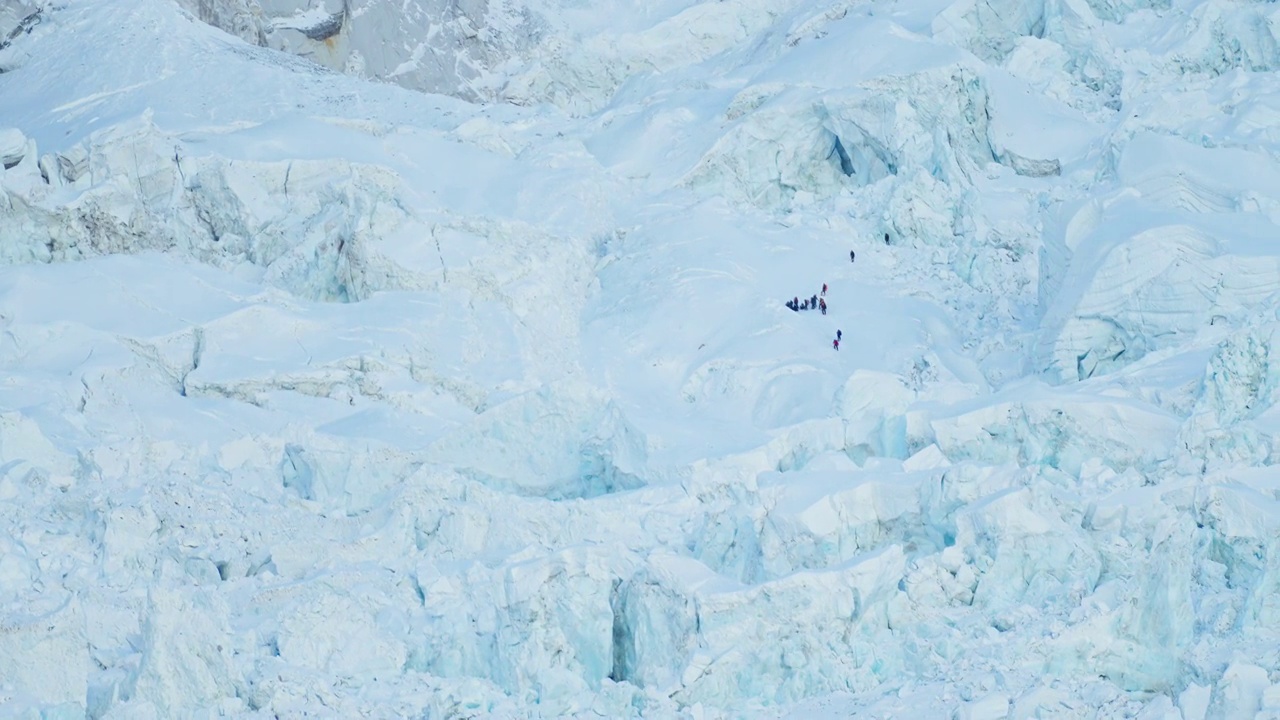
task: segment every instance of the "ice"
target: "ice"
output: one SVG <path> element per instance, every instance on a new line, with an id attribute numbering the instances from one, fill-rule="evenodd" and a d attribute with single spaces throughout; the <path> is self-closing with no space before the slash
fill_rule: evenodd
<path id="1" fill-rule="evenodd" d="M 1210 692 L 1211 688 L 1191 682 L 1187 688 L 1178 697 L 1178 705 L 1183 717 L 1189 720 L 1203 720 L 1206 715 L 1211 696 Z"/>
<path id="2" fill-rule="evenodd" d="M 226 703 L 223 699 L 235 693 L 229 679 L 232 648 L 219 642 L 225 642 L 227 608 L 211 598 L 183 590 L 157 589 L 150 593 L 146 603 L 147 622 L 143 627 L 140 665 L 133 693 L 148 700 L 136 711 L 153 713 L 158 716 L 178 714 L 213 705 L 230 705 L 234 710 L 239 703 Z"/>
<path id="3" fill-rule="evenodd" d="M 33 150 L 24 134 L 15 128 L 0 128 L 0 163 L 6 171 L 15 167 Z"/>
<path id="4" fill-rule="evenodd" d="M 7 616 L 0 637 L 0 671 L 4 678 L 1 692 L 12 699 L 14 706 L 48 707 L 53 713 L 68 713 L 68 708 L 83 707 L 88 691 L 89 669 L 92 663 L 86 638 L 84 610 L 76 597 L 65 597 L 59 606 L 46 608 L 33 604 L 27 608 L 32 614 L 11 614 Z"/>
<path id="5" fill-rule="evenodd" d="M 1207 717 L 1239 717 L 1256 716 L 1262 708 L 1262 695 L 1270 684 L 1266 670 L 1250 663 L 1233 663 L 1224 671 L 1222 683 L 1216 690 L 1210 701 Z"/>
<path id="6" fill-rule="evenodd" d="M 1015 170 L 1018 174 L 1039 177 L 1061 174 L 1063 165 L 1070 165 L 1087 154 L 1097 135 L 1097 130 L 1084 115 L 1063 103 L 1036 94 L 1013 78 L 992 72 L 987 78 L 989 101 L 992 107 L 991 144 L 997 159 Z"/>
<path id="7" fill-rule="evenodd" d="M 1266 3 L 1138 0 L 632 3 L 142 0 L 124 5 L 18 0 L 0 4 L 0 716 L 31 717 L 1011 717 L 1255 718 L 1280 712 L 1280 551 L 1276 334 L 1280 328 L 1275 10 Z M 785 307 L 824 288 L 828 314 Z"/>
<path id="8" fill-rule="evenodd" d="M 939 448 L 952 459 L 978 458 L 994 464 L 1012 462 L 1057 468 L 1075 474 L 1088 459 L 1101 456 L 1118 470 L 1130 467 L 1143 467 L 1159 461 L 1170 453 L 1177 424 L 1174 418 L 1149 406 L 1128 404 L 1112 399 L 1056 396 L 1051 400 L 1036 398 L 1035 387 L 1023 387 L 1027 400 L 993 403 L 978 410 L 951 417 L 937 418 L 930 423 Z"/>
<path id="9" fill-rule="evenodd" d="M 938 176 L 966 173 L 970 163 L 981 163 L 991 157 L 985 110 L 986 94 L 980 76 L 955 50 L 879 20 L 857 24 L 846 18 L 831 23 L 822 37 L 802 43 L 758 76 L 738 96 L 749 92 L 762 99 L 750 102 L 750 110 L 706 153 L 686 179 L 690 185 L 735 193 L 740 199 L 770 207 L 790 204 L 798 191 L 822 197 L 838 193 L 845 184 L 866 185 L 888 176 L 922 171 Z M 780 78 L 802 74 L 805 83 L 782 93 Z M 899 232 L 921 233 L 919 228 L 898 228 Z M 875 55 L 858 49 L 876 46 Z M 813 68 L 828 68 L 826 75 Z M 851 75 L 843 68 L 858 68 Z"/>
<path id="10" fill-rule="evenodd" d="M 1009 717 L 1010 698 L 1004 693 L 992 693 L 977 700 L 964 703 L 953 715 L 954 720 L 996 720 Z"/>
<path id="11" fill-rule="evenodd" d="M 1099 215 L 1097 206 L 1082 207 L 1068 225 L 1065 249 L 1077 274 L 1063 279 L 1064 287 L 1046 314 L 1047 342 L 1053 344 L 1051 365 L 1057 372 L 1080 380 L 1122 366 L 1162 347 L 1166 340 L 1203 324 L 1236 319 L 1272 293 L 1265 279 L 1273 270 L 1271 257 L 1264 248 L 1275 224 L 1267 214 L 1250 212 L 1243 188 L 1224 162 L 1256 172 L 1260 188 L 1270 187 L 1274 170 L 1266 159 L 1228 149 L 1221 155 L 1203 156 L 1203 150 L 1177 141 L 1138 136 L 1127 146 L 1119 166 L 1119 179 L 1132 190 L 1116 196 Z M 1182 158 L 1183 166 L 1169 161 L 1171 157 Z"/>

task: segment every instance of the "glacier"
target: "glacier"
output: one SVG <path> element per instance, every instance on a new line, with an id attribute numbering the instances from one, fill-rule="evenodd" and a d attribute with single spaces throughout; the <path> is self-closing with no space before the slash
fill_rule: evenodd
<path id="1" fill-rule="evenodd" d="M 1231 0 L 944 0 L 601 3 L 278 0 L 0 0 L 0 718 L 296 717 L 1087 718 L 1280 719 L 1280 422 L 1280 246 L 1280 57 L 1274 4 Z M 824 288 L 829 314 L 787 309 Z"/>

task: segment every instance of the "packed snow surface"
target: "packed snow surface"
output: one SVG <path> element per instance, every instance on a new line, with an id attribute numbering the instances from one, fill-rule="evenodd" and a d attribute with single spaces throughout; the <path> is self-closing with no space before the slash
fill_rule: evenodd
<path id="1" fill-rule="evenodd" d="M 0 0 L 0 716 L 30 718 L 304 717 L 1001 718 L 1280 719 L 1280 348 L 1280 9 L 1237 0 L 671 0 L 623 3 L 486 0 Z M 821 293 L 829 311 L 788 309 Z"/>

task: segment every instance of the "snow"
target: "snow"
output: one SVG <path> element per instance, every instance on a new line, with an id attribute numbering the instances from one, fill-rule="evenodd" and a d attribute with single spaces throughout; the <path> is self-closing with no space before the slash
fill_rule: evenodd
<path id="1" fill-rule="evenodd" d="M 573 3 L 191 0 L 0 2 L 0 717 L 69 717 L 1023 717 L 1266 718 L 1280 713 L 1280 478 L 1273 470 L 1279 426 L 1280 183 L 1274 7 L 1221 0 L 1157 0 Z M 829 312 L 791 311 L 783 302 L 817 295 L 825 283 Z"/>

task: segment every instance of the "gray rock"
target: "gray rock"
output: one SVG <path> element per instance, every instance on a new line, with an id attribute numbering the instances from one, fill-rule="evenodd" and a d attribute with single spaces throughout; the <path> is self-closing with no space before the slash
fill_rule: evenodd
<path id="1" fill-rule="evenodd" d="M 6 48 L 18 35 L 29 31 L 40 21 L 41 11 L 39 4 L 30 0 L 6 0 L 0 3 L 0 49 Z"/>
<path id="2" fill-rule="evenodd" d="M 1060 160 L 1055 159 L 1035 159 L 1026 157 L 1006 149 L 1000 152 L 999 161 L 1003 164 L 1011 168 L 1019 175 L 1031 177 L 1038 177 L 1059 176 L 1061 172 Z"/>
<path id="3" fill-rule="evenodd" d="M 267 22 L 261 8 L 256 0 L 178 0 L 179 5 L 193 14 L 201 21 L 225 31 L 255 45 L 266 46 L 266 41 L 264 28 Z"/>
<path id="4" fill-rule="evenodd" d="M 544 22 L 515 0 L 235 0 L 178 0 L 179 4 L 202 20 L 251 43 L 298 55 L 334 70 L 369 78 L 386 80 L 417 90 L 447 94 L 473 101 L 492 100 L 498 88 L 486 78 L 510 58 L 525 55 L 537 42 Z"/>

